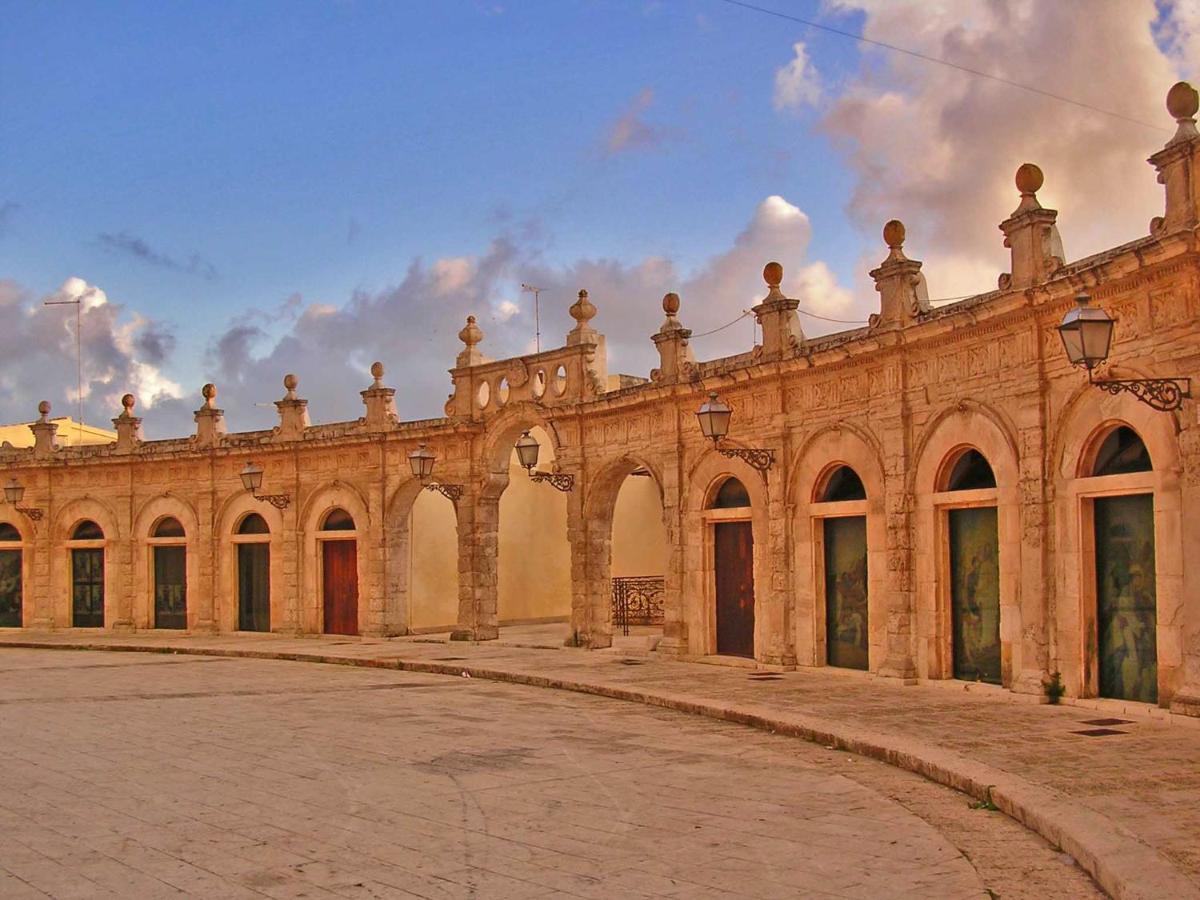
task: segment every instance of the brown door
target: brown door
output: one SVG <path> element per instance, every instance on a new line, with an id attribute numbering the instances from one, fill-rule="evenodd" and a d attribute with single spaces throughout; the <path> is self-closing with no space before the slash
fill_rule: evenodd
<path id="1" fill-rule="evenodd" d="M 752 526 L 750 522 L 722 522 L 714 525 L 714 538 L 716 586 L 717 653 L 754 658 L 754 599 Z"/>
<path id="2" fill-rule="evenodd" d="M 358 587 L 356 541 L 351 540 L 323 541 L 323 580 L 324 632 L 332 634 L 358 634 Z"/>

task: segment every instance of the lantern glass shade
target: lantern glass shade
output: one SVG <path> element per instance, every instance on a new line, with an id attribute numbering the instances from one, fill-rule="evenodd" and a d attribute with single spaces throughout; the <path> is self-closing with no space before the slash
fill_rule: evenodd
<path id="1" fill-rule="evenodd" d="M 422 443 L 417 449 L 408 455 L 412 475 L 422 481 L 427 480 L 431 477 L 437 455 Z"/>
<path id="2" fill-rule="evenodd" d="M 728 433 L 732 412 L 731 408 L 720 400 L 715 392 L 711 392 L 707 401 L 698 409 L 696 414 L 703 436 L 716 443 L 723 439 Z"/>
<path id="3" fill-rule="evenodd" d="M 16 478 L 12 478 L 4 487 L 4 495 L 8 503 L 15 505 L 22 501 L 24 494 L 24 487 L 18 482 Z"/>
<path id="4" fill-rule="evenodd" d="M 1089 306 L 1090 296 L 1081 293 L 1076 299 L 1078 306 L 1067 313 L 1058 329 L 1068 358 L 1073 365 L 1082 365 L 1090 370 L 1108 358 L 1115 321 L 1102 309 Z"/>
<path id="5" fill-rule="evenodd" d="M 255 493 L 261 488 L 263 477 L 263 469 L 252 462 L 248 462 L 240 473 L 242 482 L 245 489 L 251 493 Z"/>
<path id="6" fill-rule="evenodd" d="M 532 470 L 537 465 L 540 448 L 538 441 L 531 435 L 529 431 L 525 431 L 515 444 L 515 449 L 520 465 L 527 470 Z"/>

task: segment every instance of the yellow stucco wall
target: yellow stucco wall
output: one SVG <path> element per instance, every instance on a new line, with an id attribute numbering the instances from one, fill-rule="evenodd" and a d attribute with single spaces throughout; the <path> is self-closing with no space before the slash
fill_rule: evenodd
<path id="1" fill-rule="evenodd" d="M 662 516 L 661 500 L 656 482 L 650 477 L 630 476 L 622 483 L 615 506 L 612 537 L 612 563 L 611 572 L 613 577 L 665 575 L 667 560 L 667 538 Z"/>
<path id="2" fill-rule="evenodd" d="M 104 444 L 116 442 L 117 432 L 86 424 L 80 425 L 70 417 L 56 417 L 49 420 L 58 425 L 56 440 L 59 446 L 65 447 L 86 444 Z M 34 438 L 28 422 L 0 425 L 0 445 L 6 442 L 17 448 L 31 447 L 34 445 Z"/>
<path id="3" fill-rule="evenodd" d="M 409 584 L 410 628 L 420 630 L 440 627 L 451 628 L 456 621 L 458 609 L 457 540 L 455 509 L 451 501 L 436 492 L 422 491 L 413 505 L 410 523 L 410 579 Z"/>

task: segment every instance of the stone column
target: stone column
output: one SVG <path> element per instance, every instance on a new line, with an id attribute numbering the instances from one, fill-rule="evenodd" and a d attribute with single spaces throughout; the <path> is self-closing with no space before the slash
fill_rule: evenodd
<path id="1" fill-rule="evenodd" d="M 1167 109 L 1177 122 L 1176 133 L 1164 148 L 1150 157 L 1149 162 L 1158 170 L 1158 181 L 1165 187 L 1165 211 L 1163 216 L 1152 220 L 1150 230 L 1153 235 L 1165 235 L 1181 230 L 1195 228 L 1200 222 L 1200 133 L 1196 126 L 1196 117 L 1200 104 L 1200 97 L 1192 86 L 1186 82 L 1179 82 L 1171 88 L 1167 96 Z"/>
<path id="2" fill-rule="evenodd" d="M 688 379 L 693 373 L 695 361 L 689 342 L 692 332 L 683 326 L 677 317 L 680 306 L 680 297 L 674 293 L 668 293 L 664 296 L 662 304 L 666 317 L 658 332 L 651 337 L 660 355 L 660 367 L 651 371 L 651 379 L 657 382 L 670 383 Z"/>
<path id="3" fill-rule="evenodd" d="M 372 386 L 360 393 L 366 408 L 366 414 L 363 420 L 364 424 L 372 430 L 382 430 L 395 426 L 399 420 L 394 398 L 396 390 L 384 386 L 382 380 L 385 371 L 382 363 L 377 361 L 371 365 L 371 373 L 374 379 Z"/>
<path id="4" fill-rule="evenodd" d="M 999 286 L 1002 290 L 1010 289 L 1023 290 L 1046 281 L 1063 266 L 1065 257 L 1062 242 L 1056 226 L 1057 210 L 1043 208 L 1037 200 L 1036 193 L 1045 181 L 1040 167 L 1027 162 L 1017 169 L 1015 180 L 1021 198 L 1017 209 L 999 227 L 1005 236 L 1004 245 L 1011 249 L 1011 272 L 1000 275 Z"/>
<path id="5" fill-rule="evenodd" d="M 795 668 L 794 629 L 791 612 L 793 584 L 790 574 L 790 560 L 788 516 L 786 498 L 788 477 L 786 461 L 781 453 L 767 476 L 768 514 L 768 549 L 766 562 L 769 575 L 765 586 L 767 603 L 759 605 L 767 615 L 766 646 L 759 654 L 759 661 L 769 665 Z"/>
<path id="6" fill-rule="evenodd" d="M 567 533 L 571 555 L 571 590 L 572 594 L 571 633 L 567 641 L 569 645 L 600 649 L 612 646 L 611 596 L 610 589 L 612 516 L 584 515 L 584 500 L 591 487 L 581 466 L 576 467 L 580 473 L 573 490 L 567 494 Z"/>
<path id="7" fill-rule="evenodd" d="M 214 475 L 213 464 L 210 456 L 208 468 L 208 490 L 196 492 L 197 530 L 195 536 L 189 536 L 187 554 L 196 554 L 197 585 L 188 584 L 188 605 L 194 605 L 195 615 L 190 629 L 195 632 L 210 633 L 218 630 L 215 614 L 215 604 L 217 585 L 217 559 L 220 552 L 221 536 L 215 533 L 215 506 L 213 486 Z"/>
<path id="8" fill-rule="evenodd" d="M 786 297 L 780 289 L 784 269 L 778 262 L 771 262 L 764 267 L 763 276 L 768 286 L 768 296 L 752 309 L 762 330 L 761 359 L 768 360 L 782 359 L 794 355 L 804 338 L 796 311 L 800 301 Z"/>
<path id="9" fill-rule="evenodd" d="M 688 636 L 683 611 L 685 523 L 687 519 L 682 498 L 682 475 L 681 470 L 683 453 L 681 448 L 677 454 L 677 466 L 663 466 L 662 473 L 663 511 L 667 549 L 667 559 L 664 577 L 663 612 L 664 616 L 663 635 L 656 649 L 659 653 L 669 656 L 682 656 L 688 652 Z"/>
<path id="10" fill-rule="evenodd" d="M 194 418 L 197 428 L 195 439 L 197 446 L 205 448 L 219 444 L 226 431 L 223 411 L 215 406 L 215 399 L 218 393 L 215 384 L 207 383 L 202 387 L 203 404 L 194 414 Z"/>
<path id="11" fill-rule="evenodd" d="M 499 510 L 499 492 L 490 490 L 480 491 L 472 485 L 466 488 L 457 506 L 459 577 L 459 610 L 457 627 L 451 634 L 451 640 L 490 640 L 498 637 L 498 584 L 497 573 Z"/>
<path id="12" fill-rule="evenodd" d="M 1019 428 L 1018 478 L 1020 529 L 1020 596 L 1019 619 L 1008 637 L 1013 648 L 1010 688 L 1014 692 L 1041 695 L 1044 691 L 1043 682 L 1048 673 L 1048 594 L 1052 589 L 1053 573 L 1047 564 L 1047 549 L 1052 475 L 1045 467 L 1047 449 L 1045 429 L 1039 419 L 1042 412 L 1040 402 L 1035 401 L 1026 409 L 1029 420 Z"/>
<path id="13" fill-rule="evenodd" d="M 284 379 L 286 393 L 284 398 L 275 402 L 280 418 L 280 423 L 277 429 L 277 437 L 282 440 L 296 440 L 303 436 L 304 430 L 310 425 L 310 421 L 307 409 L 307 400 L 302 399 L 297 396 L 298 378 L 293 374 L 287 374 Z"/>

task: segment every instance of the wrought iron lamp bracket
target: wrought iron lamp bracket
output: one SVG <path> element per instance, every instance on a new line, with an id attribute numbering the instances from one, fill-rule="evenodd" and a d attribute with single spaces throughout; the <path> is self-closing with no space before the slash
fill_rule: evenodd
<path id="1" fill-rule="evenodd" d="M 539 472 L 529 471 L 529 477 L 534 483 L 547 482 L 553 487 L 561 492 L 569 492 L 573 490 L 575 479 L 574 474 L 564 473 Z"/>
<path id="2" fill-rule="evenodd" d="M 282 510 L 287 508 L 290 504 L 290 495 L 286 494 L 262 494 L 254 493 L 253 495 L 257 501 L 269 503 L 277 509 Z"/>
<path id="3" fill-rule="evenodd" d="M 38 522 L 42 520 L 44 516 L 43 509 L 26 507 L 14 504 L 14 509 L 21 513 L 34 522 Z"/>
<path id="4" fill-rule="evenodd" d="M 461 499 L 463 492 L 463 486 L 459 484 L 446 484 L 437 482 L 433 482 L 425 485 L 425 490 L 439 492 L 453 502 L 456 502 Z"/>
<path id="5" fill-rule="evenodd" d="M 770 449 L 752 448 L 729 448 L 717 446 L 718 453 L 727 458 L 738 458 L 765 475 L 774 462 L 774 451 Z"/>
<path id="6" fill-rule="evenodd" d="M 1191 378 L 1127 379 L 1099 380 L 1094 378 L 1089 368 L 1089 380 L 1092 384 L 1113 395 L 1125 392 L 1131 393 L 1139 400 L 1159 411 L 1169 412 L 1179 410 L 1182 406 L 1182 400 L 1191 398 Z"/>

